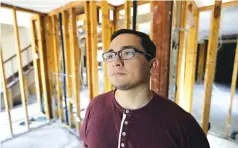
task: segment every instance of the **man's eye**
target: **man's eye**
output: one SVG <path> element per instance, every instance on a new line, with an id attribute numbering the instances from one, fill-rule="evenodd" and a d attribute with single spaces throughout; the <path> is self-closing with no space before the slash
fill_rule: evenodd
<path id="1" fill-rule="evenodd" d="M 111 59 L 115 56 L 112 55 L 109 55 L 108 54 L 107 59 Z"/>
<path id="2" fill-rule="evenodd" d="M 124 52 L 124 55 L 133 55 L 133 52 Z"/>

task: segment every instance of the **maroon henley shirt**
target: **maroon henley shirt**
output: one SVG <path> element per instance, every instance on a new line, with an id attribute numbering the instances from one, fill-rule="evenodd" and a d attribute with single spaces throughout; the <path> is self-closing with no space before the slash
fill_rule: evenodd
<path id="1" fill-rule="evenodd" d="M 139 109 L 133 110 L 127 110 L 122 108 L 115 99 L 114 95 L 114 91 L 112 91 L 98 96 L 91 101 L 87 109 L 84 121 L 80 131 L 80 137 L 85 147 L 90 148 L 134 148 L 209 148 L 209 144 L 206 136 L 194 118 L 173 102 L 158 95 L 153 92 L 153 97 L 147 105 Z"/>

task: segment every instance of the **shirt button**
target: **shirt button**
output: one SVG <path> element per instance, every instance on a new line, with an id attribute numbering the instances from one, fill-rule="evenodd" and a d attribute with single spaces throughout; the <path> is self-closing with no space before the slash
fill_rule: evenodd
<path id="1" fill-rule="evenodd" d="M 126 145 L 123 143 L 121 143 L 121 147 L 124 147 Z"/>
<path id="2" fill-rule="evenodd" d="M 126 126 L 128 123 L 128 121 L 123 122 L 125 123 Z"/>
<path id="3" fill-rule="evenodd" d="M 129 110 L 126 110 L 127 115 L 129 112 Z"/>
<path id="4" fill-rule="evenodd" d="M 124 132 L 121 133 L 123 134 L 121 135 L 126 136 L 126 133 Z"/>

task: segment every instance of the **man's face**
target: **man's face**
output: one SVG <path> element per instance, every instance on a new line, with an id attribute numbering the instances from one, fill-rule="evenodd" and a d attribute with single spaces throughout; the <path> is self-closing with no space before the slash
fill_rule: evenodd
<path id="1" fill-rule="evenodd" d="M 121 60 L 118 55 L 111 61 L 107 62 L 108 76 L 111 82 L 117 89 L 122 90 L 126 90 L 134 87 L 144 83 L 149 83 L 150 73 L 150 64 L 144 55 L 137 52 L 136 51 L 134 58 L 127 60 Z M 131 34 L 122 34 L 117 36 L 117 37 L 113 39 L 110 45 L 110 49 L 116 52 L 120 51 L 123 47 L 128 46 L 132 46 L 138 49 L 139 50 L 144 51 L 144 50 L 141 44 L 141 40 L 138 36 Z"/>

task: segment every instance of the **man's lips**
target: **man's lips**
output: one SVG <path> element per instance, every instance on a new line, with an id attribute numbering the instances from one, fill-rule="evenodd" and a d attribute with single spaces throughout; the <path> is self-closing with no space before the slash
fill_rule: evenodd
<path id="1" fill-rule="evenodd" d="M 117 72 L 115 73 L 113 73 L 112 76 L 118 76 L 127 75 L 125 73 Z"/>

